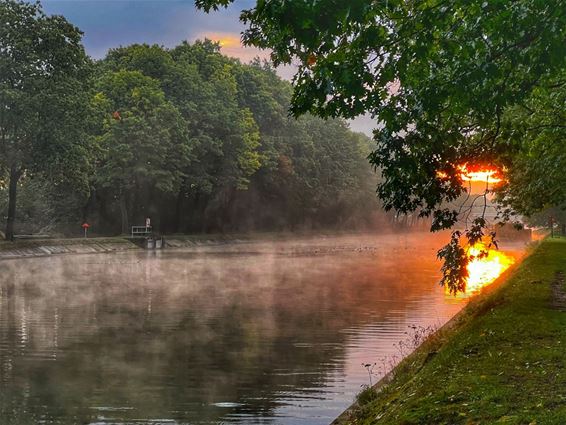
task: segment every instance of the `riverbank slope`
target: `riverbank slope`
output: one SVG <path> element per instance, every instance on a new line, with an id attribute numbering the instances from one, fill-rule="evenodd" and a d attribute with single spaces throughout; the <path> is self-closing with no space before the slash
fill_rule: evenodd
<path id="1" fill-rule="evenodd" d="M 468 305 L 452 324 L 434 335 L 396 368 L 389 382 L 379 384 L 380 389 L 372 392 L 365 391 L 354 406 L 335 422 L 342 424 L 464 424 L 489 423 L 526 424 L 566 424 L 566 287 L 564 281 L 566 270 L 566 238 L 544 240 L 526 260 L 495 290 L 479 296 Z"/>
<path id="2" fill-rule="evenodd" d="M 142 248 L 127 236 L 115 236 L 113 237 L 64 238 L 45 238 L 19 239 L 13 242 L 0 240 L 0 260 L 68 254 L 109 253 L 130 250 L 141 250 Z M 165 248 L 194 248 L 208 246 L 264 241 L 279 241 L 318 237 L 334 237 L 342 235 L 367 234 L 367 232 L 352 232 L 342 231 L 324 232 L 270 232 L 235 234 L 179 234 L 165 235 Z"/>
<path id="3" fill-rule="evenodd" d="M 0 260 L 5 259 L 13 259 L 56 255 L 71 254 L 108 253 L 136 249 L 139 249 L 136 245 L 124 238 L 116 237 L 101 237 L 96 238 L 42 239 L 38 239 L 18 240 L 14 242 L 0 241 Z"/>
<path id="4" fill-rule="evenodd" d="M 0 260 L 68 254 L 85 254 L 110 253 L 131 250 L 141 250 L 140 245 L 127 236 L 109 237 L 71 238 L 20 239 L 13 242 L 5 241 L 0 241 Z M 172 235 L 166 237 L 166 248 L 189 248 L 230 243 L 237 243 L 254 240 L 253 236 L 241 235 L 208 235 Z M 259 234 L 255 239 L 269 238 L 272 234 Z"/>

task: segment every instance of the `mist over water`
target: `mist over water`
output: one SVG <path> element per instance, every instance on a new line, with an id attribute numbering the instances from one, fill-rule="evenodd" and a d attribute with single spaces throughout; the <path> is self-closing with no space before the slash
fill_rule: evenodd
<path id="1" fill-rule="evenodd" d="M 361 364 L 396 354 L 395 343 L 405 338 L 409 325 L 442 325 L 462 307 L 466 301 L 449 297 L 437 284 L 440 264 L 436 260 L 436 251 L 446 240 L 426 233 L 395 235 L 365 235 L 305 238 L 270 243 L 259 242 L 148 252 L 50 257 L 0 262 L 0 424 L 57 423 L 135 424 L 146 423 L 240 423 L 327 424 L 349 406 L 369 377 Z"/>

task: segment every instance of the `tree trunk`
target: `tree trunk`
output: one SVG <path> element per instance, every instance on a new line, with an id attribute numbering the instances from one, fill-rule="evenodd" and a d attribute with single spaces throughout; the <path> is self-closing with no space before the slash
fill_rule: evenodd
<path id="1" fill-rule="evenodd" d="M 129 228 L 127 206 L 127 200 L 125 194 L 122 193 L 120 196 L 119 205 L 120 206 L 121 220 L 122 234 L 128 234 L 129 232 Z"/>
<path id="2" fill-rule="evenodd" d="M 183 214 L 183 208 L 185 195 L 184 184 L 180 186 L 180 188 L 177 195 L 175 211 L 175 225 L 174 223 L 176 233 L 182 233 L 181 230 L 181 218 Z"/>
<path id="3" fill-rule="evenodd" d="M 16 205 L 17 185 L 22 173 L 20 169 L 19 171 L 16 166 L 12 165 L 10 170 L 9 191 L 8 214 L 7 218 L 6 231 L 6 239 L 12 241 L 14 240 L 14 226 L 16 215 Z"/>

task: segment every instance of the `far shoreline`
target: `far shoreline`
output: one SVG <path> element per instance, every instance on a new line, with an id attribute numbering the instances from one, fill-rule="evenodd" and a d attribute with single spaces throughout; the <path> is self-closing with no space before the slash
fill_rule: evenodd
<path id="1" fill-rule="evenodd" d="M 135 243 L 135 240 L 127 235 L 113 236 L 72 237 L 34 238 L 17 239 L 13 241 L 0 240 L 0 260 L 19 259 L 45 257 L 56 255 L 92 254 L 113 253 L 134 250 L 147 251 Z M 289 231 L 275 232 L 268 232 L 196 234 L 179 234 L 163 235 L 166 244 L 164 249 L 172 249 L 193 248 L 203 246 L 214 246 L 228 244 L 236 244 L 253 242 L 298 240 L 319 237 L 334 237 L 352 235 L 370 235 L 383 236 L 387 235 L 430 234 L 428 230 L 416 231 L 400 231 L 396 232 L 390 229 L 379 233 L 375 230 L 329 230 L 293 232 Z"/>

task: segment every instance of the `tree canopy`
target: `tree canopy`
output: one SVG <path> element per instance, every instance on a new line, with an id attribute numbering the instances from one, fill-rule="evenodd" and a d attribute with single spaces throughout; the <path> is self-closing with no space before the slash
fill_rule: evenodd
<path id="1" fill-rule="evenodd" d="M 103 114 L 98 142 L 102 153 L 96 175 L 96 184 L 112 193 L 120 201 L 122 233 L 128 233 L 128 211 L 129 198 L 137 191 L 147 191 L 152 189 L 165 193 L 174 193 L 181 186 L 184 165 L 190 161 L 191 144 L 185 123 L 180 113 L 174 105 L 167 101 L 158 81 L 137 71 L 123 70 L 104 74 L 97 83 L 97 91 L 93 101 Z"/>
<path id="2" fill-rule="evenodd" d="M 543 198 L 549 202 L 564 202 L 557 198 L 557 175 L 564 149 L 561 137 L 564 121 L 551 107 L 559 105 L 566 64 L 566 8 L 563 0 L 475 1 L 400 1 L 369 2 L 361 0 L 349 1 L 258 0 L 253 8 L 242 12 L 241 19 L 247 26 L 243 34 L 244 43 L 270 49 L 275 65 L 298 60 L 299 66 L 295 79 L 291 110 L 296 116 L 308 111 L 323 117 L 354 117 L 362 113 L 370 113 L 378 124 L 374 137 L 377 145 L 369 160 L 383 175 L 377 191 L 386 208 L 433 217 L 432 230 L 452 227 L 458 219 L 458 212 L 444 206 L 462 195 L 464 188 L 459 167 L 468 164 L 498 167 L 509 176 L 501 197 L 521 213 L 529 213 L 542 204 L 535 198 Z M 445 272 L 445 283 L 456 288 L 465 276 L 456 270 L 464 270 L 465 256 L 460 248 L 460 233 L 456 233 L 454 241 L 441 253 L 441 257 L 455 259 Z M 229 5 L 229 0 L 197 0 L 197 5 L 207 11 Z M 468 232 L 469 236 L 485 233 L 485 220 L 477 220 Z"/>
<path id="3" fill-rule="evenodd" d="M 98 138 L 101 148 L 108 146 L 96 170 L 93 185 L 96 195 L 91 204 L 90 214 L 98 218 L 103 226 L 111 226 L 113 211 L 119 203 L 123 222 L 141 222 L 145 216 L 151 216 L 157 228 L 166 232 L 177 232 L 267 230 L 309 226 L 315 224 L 334 226 L 338 221 L 366 221 L 374 209 L 371 202 L 371 173 L 365 158 L 369 152 L 369 139 L 351 133 L 343 121 L 333 120 L 328 123 L 308 115 L 298 121 L 288 116 L 292 86 L 277 77 L 273 69 L 258 61 L 248 66 L 222 55 L 218 45 L 209 41 L 199 41 L 193 44 L 184 43 L 171 49 L 158 46 L 134 45 L 111 50 L 106 58 L 96 63 L 95 103 L 105 108 L 103 129 Z M 350 203 L 368 197 L 359 213 Z M 140 116 L 138 111 L 141 98 L 149 98 L 142 104 L 149 105 Z M 157 114 L 160 109 L 164 115 L 153 120 L 148 114 Z M 129 195 L 120 199 L 121 186 Z M 165 152 L 169 144 L 175 153 L 169 155 Z M 166 144 L 159 135 L 173 138 Z"/>

